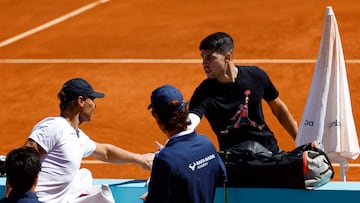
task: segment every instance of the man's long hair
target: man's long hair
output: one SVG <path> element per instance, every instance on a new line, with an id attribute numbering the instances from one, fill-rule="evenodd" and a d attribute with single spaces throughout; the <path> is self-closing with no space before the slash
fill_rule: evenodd
<path id="1" fill-rule="evenodd" d="M 152 113 L 157 115 L 159 123 L 160 123 L 164 124 L 165 128 L 165 130 L 186 130 L 188 125 L 191 124 L 190 119 L 189 121 L 188 116 L 189 112 L 188 103 L 181 102 L 177 100 L 171 100 L 165 108 L 160 109 L 156 111 L 153 110 Z"/>

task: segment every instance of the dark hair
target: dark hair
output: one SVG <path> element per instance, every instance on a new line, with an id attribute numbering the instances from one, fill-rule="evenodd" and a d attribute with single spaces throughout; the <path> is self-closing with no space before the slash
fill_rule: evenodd
<path id="1" fill-rule="evenodd" d="M 216 51 L 222 54 L 227 54 L 225 53 L 230 52 L 232 53 L 234 48 L 234 44 L 233 40 L 231 36 L 223 32 L 218 32 L 211 34 L 204 38 L 201 42 L 199 48 L 201 50 L 211 50 Z"/>
<path id="2" fill-rule="evenodd" d="M 17 148 L 8 153 L 6 157 L 5 166 L 6 176 L 10 186 L 14 189 L 20 192 L 24 192 L 30 190 L 34 184 L 37 177 L 41 169 L 40 158 L 38 153 L 36 149 L 31 147 L 20 147 L 22 148 Z"/>
<path id="3" fill-rule="evenodd" d="M 69 108 L 72 108 L 77 102 L 78 95 L 71 94 L 67 94 L 63 91 L 61 91 L 58 93 L 58 97 L 60 101 L 60 104 L 59 104 L 61 111 L 63 111 Z"/>
<path id="4" fill-rule="evenodd" d="M 161 123 L 165 125 L 165 130 L 186 130 L 188 125 L 192 124 L 188 118 L 189 111 L 188 104 L 188 103 L 181 102 L 177 100 L 173 100 L 168 103 L 168 108 L 162 110 L 154 111 L 153 109 L 152 114 L 154 114 L 155 113 L 158 117 L 159 123 Z"/>

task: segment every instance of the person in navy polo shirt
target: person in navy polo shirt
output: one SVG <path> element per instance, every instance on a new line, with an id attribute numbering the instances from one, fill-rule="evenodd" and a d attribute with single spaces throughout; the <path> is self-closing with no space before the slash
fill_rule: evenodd
<path id="1" fill-rule="evenodd" d="M 40 158 L 38 152 L 34 148 L 30 147 L 21 147 L 11 150 L 6 157 L 5 167 L 7 182 L 12 188 L 8 196 L 0 200 L 0 203 L 40 203 L 37 196 L 34 192 L 35 187 L 38 179 L 38 175 L 41 169 Z"/>
<path id="2" fill-rule="evenodd" d="M 155 156 L 146 198 L 144 203 L 161 203 L 165 202 L 170 203 L 183 203 L 187 202 L 196 203 L 212 203 L 215 195 L 216 186 L 220 185 L 226 181 L 226 174 L 224 164 L 218 155 L 214 145 L 206 136 L 197 134 L 193 129 L 189 131 L 188 127 L 191 123 L 188 117 L 189 112 L 188 103 L 184 101 L 183 97 L 179 90 L 170 85 L 165 85 L 153 90 L 151 97 L 151 103 L 148 108 L 150 109 L 153 116 L 160 129 L 169 139 L 166 143 Z"/>

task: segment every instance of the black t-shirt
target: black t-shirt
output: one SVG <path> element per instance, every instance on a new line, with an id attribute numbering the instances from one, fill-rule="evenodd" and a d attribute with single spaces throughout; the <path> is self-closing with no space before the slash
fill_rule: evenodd
<path id="1" fill-rule="evenodd" d="M 205 79 L 196 89 L 190 101 L 190 111 L 201 118 L 204 114 L 217 136 L 221 151 L 239 142 L 249 139 L 258 141 L 273 152 L 278 150 L 275 138 L 270 130 L 266 125 L 262 109 L 262 99 L 269 101 L 276 99 L 279 94 L 266 73 L 256 66 L 238 66 L 238 74 L 234 83 L 221 83 L 215 79 Z"/>

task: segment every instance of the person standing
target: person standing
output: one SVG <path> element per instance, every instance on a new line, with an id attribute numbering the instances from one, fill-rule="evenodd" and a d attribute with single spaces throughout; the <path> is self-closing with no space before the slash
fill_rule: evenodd
<path id="1" fill-rule="evenodd" d="M 12 189 L 8 196 L 0 200 L 0 203 L 40 203 L 37 196 L 34 192 L 34 189 L 38 180 L 38 175 L 40 171 L 41 167 L 39 154 L 34 148 L 30 147 L 21 147 L 12 150 L 7 154 L 5 162 L 5 166 L 6 178 L 7 183 Z"/>
<path id="2" fill-rule="evenodd" d="M 131 152 L 111 144 L 95 142 L 80 129 L 80 125 L 85 122 L 90 122 L 96 106 L 94 100 L 97 98 L 104 98 L 104 93 L 94 91 L 91 85 L 85 80 L 81 78 L 74 78 L 65 82 L 58 94 L 60 102 L 60 115 L 58 116 L 45 118 L 34 126 L 30 135 L 24 145 L 35 148 L 40 154 L 42 167 L 39 175 L 39 179 L 35 191 L 38 196 L 40 201 L 47 203 L 61 203 L 79 197 L 86 188 L 86 185 L 90 186 L 93 183 L 88 179 L 92 179 L 90 170 L 84 169 L 80 169 L 81 162 L 83 157 L 91 156 L 99 160 L 112 163 L 130 163 L 137 164 L 148 170 L 151 170 L 154 153 L 140 154 Z"/>
<path id="3" fill-rule="evenodd" d="M 148 188 L 148 193 L 144 203 L 159 203 L 163 202 L 172 203 L 182 203 L 186 202 L 197 203 L 212 203 L 214 199 L 216 186 L 221 184 L 226 181 L 226 174 L 224 165 L 217 153 L 214 145 L 206 136 L 198 134 L 193 130 L 188 129 L 189 122 L 188 117 L 189 112 L 188 103 L 184 101 L 182 95 L 179 90 L 170 85 L 164 85 L 159 87 L 152 92 L 149 108 L 160 130 L 167 136 L 168 140 L 156 155 L 154 161 Z"/>
<path id="4" fill-rule="evenodd" d="M 279 153 L 281 150 L 273 133 L 265 121 L 262 105 L 262 99 L 268 104 L 272 112 L 294 140 L 298 130 L 297 124 L 284 102 L 280 99 L 278 91 L 265 71 L 255 66 L 239 66 L 235 65 L 233 59 L 234 43 L 232 37 L 226 33 L 222 32 L 216 32 L 205 37 L 201 42 L 199 47 L 203 62 L 202 64 L 207 77 L 194 91 L 189 103 L 190 112 L 189 116 L 193 123 L 192 128 L 196 127 L 204 115 L 217 137 L 220 150 L 224 151 L 235 145 L 244 141 L 250 140 L 255 141 L 261 144 L 273 153 Z M 231 177 L 228 178 L 230 186 Z"/>

